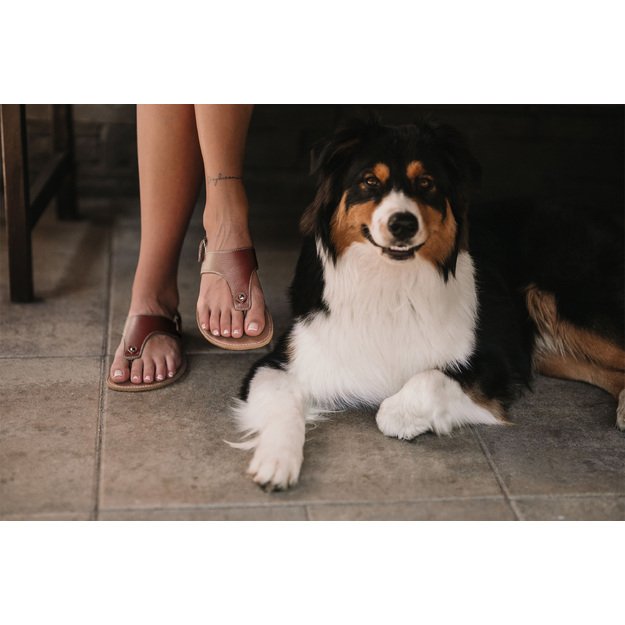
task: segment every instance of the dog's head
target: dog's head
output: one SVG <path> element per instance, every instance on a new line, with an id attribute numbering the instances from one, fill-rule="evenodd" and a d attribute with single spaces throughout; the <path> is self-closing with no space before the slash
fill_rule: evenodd
<path id="1" fill-rule="evenodd" d="M 396 127 L 384 126 L 374 122 L 354 122 L 335 133 L 330 139 L 321 143 L 313 154 L 313 172 L 319 176 L 315 198 L 302 217 L 301 226 L 304 234 L 317 236 L 335 261 L 353 244 L 371 245 L 372 253 L 379 254 L 390 262 L 405 263 L 418 256 L 432 262 L 446 276 L 455 272 L 457 253 L 467 245 L 466 217 L 469 194 L 478 181 L 480 169 L 460 133 L 451 127 L 428 122 Z"/>

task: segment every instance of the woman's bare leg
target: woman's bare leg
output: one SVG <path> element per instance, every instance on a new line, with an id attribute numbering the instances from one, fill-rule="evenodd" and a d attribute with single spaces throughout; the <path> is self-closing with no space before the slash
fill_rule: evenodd
<path id="1" fill-rule="evenodd" d="M 220 176 L 241 177 L 247 132 L 253 107 L 249 105 L 195 105 L 195 114 L 206 179 L 206 204 L 203 221 L 207 237 L 207 249 L 211 251 L 234 249 L 252 245 L 248 224 L 248 204 L 243 182 L 239 179 L 214 180 Z M 230 291 L 223 278 L 212 274 L 202 274 L 197 307 L 199 321 L 203 328 L 215 335 L 238 338 L 244 335 L 256 336 L 263 331 L 265 323 L 263 294 L 256 276 L 252 282 L 252 307 L 244 316 L 242 312 L 234 310 Z"/>
<path id="2" fill-rule="evenodd" d="M 202 180 L 202 160 L 198 139 L 193 105 L 137 105 L 137 126 L 141 219 L 141 238 L 139 258 L 134 280 L 129 314 L 155 314 L 173 318 L 178 306 L 177 270 L 181 248 Z M 180 343 L 169 337 L 157 334 L 148 341 L 141 358 L 133 361 L 131 368 L 123 355 L 123 346 L 118 347 L 110 372 L 111 378 L 116 382 L 123 382 L 129 379 L 135 383 L 147 383 L 173 376 L 181 363 Z"/>

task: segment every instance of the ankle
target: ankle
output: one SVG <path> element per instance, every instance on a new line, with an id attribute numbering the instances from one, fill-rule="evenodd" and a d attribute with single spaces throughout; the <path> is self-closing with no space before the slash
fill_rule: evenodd
<path id="1" fill-rule="evenodd" d="M 129 315 L 143 314 L 152 315 L 161 315 L 170 318 L 174 317 L 178 309 L 179 299 L 177 294 L 159 294 L 156 296 L 153 294 L 145 294 L 133 291 L 129 311 Z"/>
<path id="2" fill-rule="evenodd" d="M 205 208 L 203 215 L 203 225 L 208 233 L 216 227 L 225 226 L 235 230 L 247 230 L 248 218 L 248 202 L 244 186 L 240 180 L 225 180 L 214 186 L 208 184 Z"/>

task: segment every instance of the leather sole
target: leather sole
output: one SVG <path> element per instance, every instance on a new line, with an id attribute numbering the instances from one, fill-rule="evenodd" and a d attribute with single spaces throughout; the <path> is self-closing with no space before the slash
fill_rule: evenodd
<path id="1" fill-rule="evenodd" d="M 271 316 L 265 308 L 265 327 L 263 331 L 260 335 L 253 337 L 244 334 L 241 338 L 215 336 L 204 330 L 200 326 L 198 317 L 196 312 L 196 319 L 199 331 L 208 342 L 223 349 L 234 351 L 247 351 L 261 348 L 269 344 L 273 337 L 273 322 Z"/>

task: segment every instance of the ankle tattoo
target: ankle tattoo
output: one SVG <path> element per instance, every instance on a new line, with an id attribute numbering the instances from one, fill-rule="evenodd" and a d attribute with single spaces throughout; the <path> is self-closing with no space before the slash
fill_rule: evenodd
<path id="1" fill-rule="evenodd" d="M 225 176 L 221 173 L 220 173 L 215 177 L 207 177 L 207 184 L 214 183 L 215 187 L 220 181 L 227 180 L 242 180 L 242 176 Z"/>

